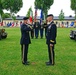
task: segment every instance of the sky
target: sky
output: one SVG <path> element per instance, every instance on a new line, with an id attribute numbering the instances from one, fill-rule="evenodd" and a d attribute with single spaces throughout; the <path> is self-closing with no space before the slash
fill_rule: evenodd
<path id="1" fill-rule="evenodd" d="M 64 15 L 67 16 L 71 15 L 74 16 L 74 11 L 71 10 L 70 5 L 70 0 L 54 0 L 54 3 L 50 8 L 48 12 L 48 14 L 53 14 L 54 16 L 58 16 L 60 13 L 61 9 L 63 9 Z M 16 15 L 25 16 L 26 15 L 29 8 L 32 7 L 33 11 L 34 12 L 35 12 L 34 5 L 34 1 L 36 0 L 23 0 L 23 7 L 21 9 Z M 40 15 L 40 11 L 38 11 L 38 15 Z"/>

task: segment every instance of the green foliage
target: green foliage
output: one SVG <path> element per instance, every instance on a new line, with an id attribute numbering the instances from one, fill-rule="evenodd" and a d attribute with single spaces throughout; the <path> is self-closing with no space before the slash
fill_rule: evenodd
<path id="1" fill-rule="evenodd" d="M 3 12 L 2 1 L 0 0 L 0 13 L 2 16 Z"/>
<path id="2" fill-rule="evenodd" d="M 21 47 L 19 43 L 20 43 L 20 28 L 6 28 L 7 34 L 8 32 L 8 36 L 7 38 L 0 41 L 0 75 L 76 75 L 76 41 L 72 40 L 69 38 L 70 30 L 72 30 L 72 29 L 76 30 L 75 28 L 58 28 L 57 40 L 57 44 L 55 46 L 55 66 L 46 66 L 45 62 L 48 61 L 48 52 L 46 43 L 46 39 L 45 38 L 41 39 L 40 38 L 38 39 L 31 39 L 32 44 L 29 45 L 28 58 L 29 60 L 27 61 L 30 61 L 30 65 L 28 66 L 22 65 L 21 58 Z"/>
<path id="3" fill-rule="evenodd" d="M 16 20 L 16 16 L 14 14 L 12 17 L 13 20 Z"/>
<path id="4" fill-rule="evenodd" d="M 71 8 L 72 10 L 76 10 L 76 0 L 71 0 Z"/>
<path id="5" fill-rule="evenodd" d="M 75 20 L 76 18 L 76 0 L 71 0 L 71 9 L 75 11 Z"/>
<path id="6" fill-rule="evenodd" d="M 0 0 L 0 14 L 2 18 L 3 10 L 4 9 L 10 11 L 11 15 L 11 17 L 13 13 L 17 13 L 21 8 L 23 4 L 22 0 Z M 3 18 L 6 18 L 4 16 L 3 14 Z"/>
<path id="7" fill-rule="evenodd" d="M 8 1 L 4 0 L 2 1 L 3 3 L 3 5 L 2 5 L 5 9 L 10 11 L 12 13 L 17 13 L 21 8 L 23 4 L 22 0 L 6 0 Z"/>
<path id="8" fill-rule="evenodd" d="M 62 9 L 59 15 L 59 20 L 62 21 L 64 20 L 64 13 Z"/>
<path id="9" fill-rule="evenodd" d="M 2 21 L 2 19 L 3 9 L 4 9 L 2 5 L 3 5 L 2 2 L 2 0 L 0 0 L 0 21 Z"/>
<path id="10" fill-rule="evenodd" d="M 29 17 L 30 17 L 30 13 L 32 12 L 33 13 L 32 8 L 30 7 L 27 12 L 26 16 Z M 33 16 L 33 14 L 31 15 Z"/>
<path id="11" fill-rule="evenodd" d="M 4 13 L 2 16 L 3 19 L 8 18 L 12 17 L 11 16 L 10 13 Z"/>
<path id="12" fill-rule="evenodd" d="M 45 17 L 47 15 L 48 11 L 49 10 L 51 5 L 53 4 L 54 0 L 35 0 L 35 4 L 34 2 L 36 8 L 41 9 L 42 9 L 43 13 L 44 11 Z"/>

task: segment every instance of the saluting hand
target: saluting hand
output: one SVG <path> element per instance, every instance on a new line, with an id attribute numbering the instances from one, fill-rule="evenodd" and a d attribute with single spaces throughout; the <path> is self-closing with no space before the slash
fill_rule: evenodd
<path id="1" fill-rule="evenodd" d="M 30 24 L 32 24 L 32 21 L 31 23 L 29 19 L 27 23 Z"/>

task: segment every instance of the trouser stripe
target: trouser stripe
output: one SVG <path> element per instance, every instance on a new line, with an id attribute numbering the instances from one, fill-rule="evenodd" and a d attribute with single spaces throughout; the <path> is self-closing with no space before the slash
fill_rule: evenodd
<path id="1" fill-rule="evenodd" d="M 25 45 L 23 45 L 23 59 L 22 57 L 23 61 L 24 63 L 24 55 L 25 49 Z"/>
<path id="2" fill-rule="evenodd" d="M 51 54 L 52 64 L 54 64 L 53 59 L 53 54 L 52 47 L 50 45 L 50 50 Z"/>

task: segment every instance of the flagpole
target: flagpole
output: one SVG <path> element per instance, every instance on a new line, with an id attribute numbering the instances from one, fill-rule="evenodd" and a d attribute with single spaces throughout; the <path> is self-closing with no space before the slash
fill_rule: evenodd
<path id="1" fill-rule="evenodd" d="M 36 23 L 37 15 L 37 7 L 35 7 L 35 13 L 34 20 Z"/>

